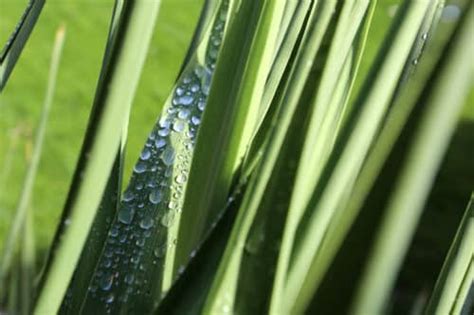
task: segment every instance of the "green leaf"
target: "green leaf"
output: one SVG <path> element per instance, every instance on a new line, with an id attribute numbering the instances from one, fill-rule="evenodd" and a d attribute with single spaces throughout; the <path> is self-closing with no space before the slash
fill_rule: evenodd
<path id="1" fill-rule="evenodd" d="M 301 217 L 300 210 L 294 215 L 289 215 L 290 220 L 287 225 L 280 255 L 288 255 L 294 241 L 298 239 L 298 245 L 293 252 L 294 257 L 288 271 L 288 283 L 285 290 L 285 296 L 297 296 L 320 246 L 329 223 L 341 202 L 346 198 L 347 190 L 352 187 L 353 182 L 359 171 L 382 122 L 416 35 L 413 29 L 418 30 L 427 8 L 427 3 L 406 1 L 398 19 L 394 23 L 394 31 L 387 39 L 385 48 L 379 52 L 381 57 L 372 69 L 372 74 L 368 76 L 365 87 L 359 96 L 356 104 L 352 106 L 349 118 L 338 136 L 337 142 L 328 159 L 329 163 L 324 166 L 323 172 L 309 203 L 307 216 L 301 228 L 298 221 Z M 313 155 L 313 159 L 317 159 L 324 151 Z M 299 166 L 305 168 L 305 162 Z M 299 206 L 292 209 L 300 209 Z"/>
<path id="2" fill-rule="evenodd" d="M 474 268 L 473 258 L 474 252 L 472 246 L 472 239 L 474 239 L 474 194 L 472 194 L 464 215 L 446 258 L 434 289 L 431 296 L 430 301 L 425 311 L 425 314 L 460 314 L 466 299 L 467 292 L 472 284 L 473 276 L 473 266 Z"/>
<path id="3" fill-rule="evenodd" d="M 433 78 L 433 89 L 425 100 L 421 116 L 414 131 L 413 137 L 408 144 L 408 148 L 391 194 L 387 200 L 386 208 L 359 287 L 353 306 L 355 314 L 363 314 L 382 311 L 394 283 L 396 276 L 415 230 L 421 211 L 434 179 L 435 175 L 460 115 L 464 101 L 468 94 L 473 74 L 472 69 L 465 66 L 472 54 L 472 48 L 470 44 L 470 31 L 474 26 L 474 17 L 472 2 L 467 6 L 465 16 L 459 24 L 454 35 L 453 41 L 447 52 L 447 58 L 443 59 L 444 63 L 439 64 L 439 75 Z M 380 277 L 384 277 L 384 281 L 377 281 Z"/>
<path id="4" fill-rule="evenodd" d="M 151 37 L 160 1 L 141 1 L 116 3 L 123 9 L 114 15 L 107 51 L 108 59 L 104 62 L 104 66 L 96 96 L 95 105 L 98 109 L 91 122 L 85 140 L 78 165 L 65 208 L 65 213 L 71 222 L 64 230 L 60 228 L 56 236 L 56 242 L 57 246 L 51 254 L 42 281 L 41 288 L 34 314 L 49 314 L 57 312 L 82 251 L 106 186 L 108 178 L 121 145 L 123 131 L 127 127 L 130 108 Z"/>
<path id="5" fill-rule="evenodd" d="M 258 82 L 259 76 L 261 81 L 263 81 L 261 76 L 268 74 L 271 62 L 264 60 L 273 54 L 277 38 L 276 25 L 279 24 L 283 13 L 284 6 L 281 1 L 279 5 L 276 1 L 267 1 L 260 8 L 260 12 L 256 15 L 256 8 L 249 4 L 247 8 L 243 3 L 240 9 L 244 15 L 246 10 L 255 14 L 258 19 L 258 23 L 255 27 L 255 30 L 251 30 L 247 34 L 254 32 L 254 37 L 253 44 L 255 47 L 252 52 L 248 57 L 246 71 L 255 73 L 254 77 L 250 77 L 246 82 L 245 88 L 250 88 L 248 93 L 256 93 L 251 90 L 258 87 L 251 87 L 251 82 Z M 203 312 L 206 313 L 224 313 L 226 308 L 232 308 L 234 298 L 237 284 L 238 274 L 237 267 L 240 263 L 242 251 L 238 250 L 240 241 L 236 239 L 236 231 L 245 237 L 249 222 L 243 218 L 242 213 L 240 214 L 233 228 L 233 232 L 229 241 L 227 249 L 218 271 L 215 281 L 208 296 Z M 258 94 L 253 95 L 255 104 L 263 94 L 263 90 Z M 252 98 L 249 100 L 243 99 L 243 106 L 247 102 L 252 103 Z M 253 219 L 250 215 L 246 219 Z M 236 145 L 237 153 L 239 147 Z M 241 91 L 244 96 L 246 94 Z M 250 187 L 254 186 L 250 183 Z"/>

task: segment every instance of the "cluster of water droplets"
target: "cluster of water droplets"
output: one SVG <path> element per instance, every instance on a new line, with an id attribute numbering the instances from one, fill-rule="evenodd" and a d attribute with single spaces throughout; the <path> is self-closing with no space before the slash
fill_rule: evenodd
<path id="1" fill-rule="evenodd" d="M 163 259 L 169 247 L 175 246 L 176 240 L 168 239 L 167 230 L 174 224 L 182 209 L 184 193 L 190 170 L 190 165 L 197 134 L 209 91 L 213 71 L 222 39 L 228 6 L 225 0 L 216 18 L 207 48 L 204 65 L 196 64 L 187 67 L 178 81 L 170 101 L 166 105 L 163 114 L 148 137 L 139 159 L 135 164 L 129 185 L 123 195 L 118 213 L 111 226 L 101 258 L 89 288 L 89 297 L 97 299 L 106 306 L 106 311 L 111 312 L 107 306 L 118 300 L 125 303 L 131 296 L 144 294 L 149 280 L 147 276 L 150 259 L 155 266 Z M 115 296 L 113 292 L 120 292 L 120 296 Z M 115 291 L 116 286 L 122 288 Z"/>

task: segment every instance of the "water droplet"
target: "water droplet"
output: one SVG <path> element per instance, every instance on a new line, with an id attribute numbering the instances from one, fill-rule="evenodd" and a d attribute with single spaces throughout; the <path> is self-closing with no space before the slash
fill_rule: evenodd
<path id="1" fill-rule="evenodd" d="M 126 275 L 126 276 L 124 280 L 126 284 L 132 284 L 134 280 L 134 278 L 135 278 L 133 274 L 130 274 Z"/>
<path id="2" fill-rule="evenodd" d="M 200 86 L 197 84 L 193 84 L 190 89 L 191 89 L 192 92 L 195 93 L 199 91 L 200 90 Z"/>
<path id="3" fill-rule="evenodd" d="M 203 76 L 205 72 L 205 68 L 199 65 L 194 69 L 194 73 L 197 77 L 201 77 Z"/>
<path id="4" fill-rule="evenodd" d="M 106 298 L 105 302 L 108 304 L 112 303 L 114 300 L 114 296 L 111 292 Z"/>
<path id="5" fill-rule="evenodd" d="M 198 108 L 201 112 L 202 111 L 205 109 L 205 101 L 202 100 L 198 102 Z"/>
<path id="6" fill-rule="evenodd" d="M 413 65 L 417 65 L 419 61 L 417 60 L 419 59 L 414 59 L 412 62 Z"/>
<path id="7" fill-rule="evenodd" d="M 153 226 L 154 222 L 154 221 L 151 217 L 147 217 L 142 219 L 139 224 L 141 228 L 146 230 L 151 228 Z"/>
<path id="8" fill-rule="evenodd" d="M 162 245 L 158 247 L 153 251 L 153 252 L 155 256 L 155 257 L 159 258 L 163 258 L 165 256 L 167 247 L 165 246 L 167 245 Z"/>
<path id="9" fill-rule="evenodd" d="M 126 224 L 130 224 L 132 221 L 134 216 L 134 212 L 135 212 L 133 208 L 123 207 L 120 208 L 118 215 L 118 220 L 123 223 Z"/>
<path id="10" fill-rule="evenodd" d="M 195 125 L 199 125 L 201 121 L 201 119 L 199 117 L 195 116 L 194 115 L 191 119 L 191 122 Z"/>
<path id="11" fill-rule="evenodd" d="M 214 48 L 211 48 L 208 53 L 209 53 L 209 55 L 212 59 L 216 59 L 218 54 L 218 50 Z"/>
<path id="12" fill-rule="evenodd" d="M 117 236 L 119 231 L 118 230 L 117 226 L 113 226 L 109 232 L 109 235 L 113 237 L 116 237 Z"/>
<path id="13" fill-rule="evenodd" d="M 134 194 L 132 190 L 126 190 L 124 194 L 123 195 L 123 201 L 127 202 L 131 201 L 135 198 Z"/>
<path id="14" fill-rule="evenodd" d="M 135 164 L 134 171 L 139 174 L 145 172 L 147 168 L 146 164 L 144 162 L 140 161 L 139 161 Z"/>
<path id="15" fill-rule="evenodd" d="M 159 121 L 159 125 L 162 129 L 163 128 L 169 129 L 170 125 L 171 125 L 171 123 L 168 118 L 169 117 L 163 116 L 162 116 Z"/>
<path id="16" fill-rule="evenodd" d="M 161 224 L 165 227 L 170 228 L 174 220 L 175 215 L 174 211 L 167 211 L 163 216 L 161 220 Z"/>
<path id="17" fill-rule="evenodd" d="M 160 190 L 153 190 L 149 195 L 149 201 L 153 204 L 157 204 L 161 201 L 162 197 L 162 194 Z"/>
<path id="18" fill-rule="evenodd" d="M 144 238 L 140 238 L 142 239 L 138 239 L 136 242 L 136 245 L 140 247 L 143 247 L 145 243 L 145 239 Z"/>
<path id="19" fill-rule="evenodd" d="M 174 122 L 173 126 L 173 130 L 177 132 L 181 132 L 183 131 L 185 127 L 185 123 L 183 121 L 179 120 L 179 121 Z"/>
<path id="20" fill-rule="evenodd" d="M 166 141 L 162 138 L 157 138 L 159 139 L 156 139 L 155 143 L 155 147 L 158 149 L 164 147 L 166 145 Z"/>
<path id="21" fill-rule="evenodd" d="M 174 161 L 175 153 L 174 149 L 171 147 L 167 147 L 163 152 L 161 158 L 163 162 L 165 165 L 170 166 L 172 165 Z"/>
<path id="22" fill-rule="evenodd" d="M 176 93 L 178 96 L 182 96 L 184 94 L 185 90 L 181 87 L 177 87 L 176 89 Z"/>
<path id="23" fill-rule="evenodd" d="M 191 112 L 187 109 L 181 109 L 178 113 L 178 118 L 183 119 L 185 119 L 189 117 L 190 113 Z"/>
<path id="24" fill-rule="evenodd" d="M 188 84 L 191 82 L 191 77 L 189 74 L 187 75 L 183 78 L 183 83 Z"/>
<path id="25" fill-rule="evenodd" d="M 114 280 L 112 273 L 108 272 L 100 278 L 99 283 L 100 288 L 105 291 L 109 291 L 113 284 L 113 278 Z"/>
<path id="26" fill-rule="evenodd" d="M 182 184 L 186 182 L 187 178 L 187 176 L 183 174 L 178 174 L 180 175 L 177 175 L 175 179 L 178 184 Z"/>
<path id="27" fill-rule="evenodd" d="M 190 95 L 183 95 L 185 96 L 181 96 L 178 101 L 180 102 L 178 103 L 186 106 L 191 104 L 194 100 L 194 98 Z"/>
<path id="28" fill-rule="evenodd" d="M 428 34 L 426 33 L 425 32 L 422 36 L 422 40 L 426 40 L 428 38 Z"/>
<path id="29" fill-rule="evenodd" d="M 145 148 L 142 152 L 140 156 L 141 159 L 143 160 L 147 160 L 149 159 L 151 155 L 151 151 L 149 149 Z"/>
<path id="30" fill-rule="evenodd" d="M 139 260 L 139 257 L 135 255 L 134 257 L 133 255 L 130 259 L 130 261 L 134 264 L 138 264 Z"/>
<path id="31" fill-rule="evenodd" d="M 168 136 L 170 132 L 170 130 L 166 128 L 164 129 L 160 129 L 158 132 L 159 135 L 163 137 Z"/>
<path id="32" fill-rule="evenodd" d="M 108 268 L 112 265 L 112 261 L 110 259 L 106 259 L 104 262 L 104 267 Z"/>
<path id="33" fill-rule="evenodd" d="M 175 209 L 177 207 L 177 203 L 173 201 L 170 201 L 168 205 L 168 208 L 171 209 Z"/>

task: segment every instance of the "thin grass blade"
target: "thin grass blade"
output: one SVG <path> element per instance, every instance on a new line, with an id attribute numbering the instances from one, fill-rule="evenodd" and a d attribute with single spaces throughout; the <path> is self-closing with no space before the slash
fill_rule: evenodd
<path id="1" fill-rule="evenodd" d="M 65 35 L 65 27 L 60 27 L 56 34 L 51 60 L 46 94 L 40 120 L 35 139 L 33 153 L 26 175 L 19 201 L 11 227 L 8 234 L 2 255 L 0 267 L 0 296 L 4 295 L 2 291 L 4 280 L 8 272 L 12 265 L 12 261 L 21 236 L 20 234 L 27 218 L 28 210 L 31 201 L 31 197 L 42 151 L 47 124 L 49 115 L 53 101 L 55 91 L 57 76 L 63 48 Z"/>
<path id="2" fill-rule="evenodd" d="M 467 207 L 465 213 L 449 251 L 440 273 L 436 284 L 431 296 L 430 301 L 425 311 L 425 314 L 442 314 L 453 313 L 458 314 L 460 313 L 458 305 L 463 303 L 464 299 L 458 297 L 465 281 L 468 288 L 473 280 L 472 274 L 470 274 L 472 267 L 473 250 L 471 242 L 474 237 L 474 193 Z"/>

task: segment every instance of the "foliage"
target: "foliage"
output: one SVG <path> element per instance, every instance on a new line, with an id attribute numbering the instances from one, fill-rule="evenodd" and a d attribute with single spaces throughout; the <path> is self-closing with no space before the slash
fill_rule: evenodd
<path id="1" fill-rule="evenodd" d="M 472 36 L 474 4 L 468 0 L 445 6 L 444 1 L 401 1 L 390 26 L 377 48 L 371 41 L 378 32 L 374 24 L 383 1 L 355 0 L 335 1 L 205 0 L 197 27 L 170 95 L 154 114 L 159 114 L 133 167 L 126 189 L 121 193 L 130 112 L 152 35 L 160 2 L 116 0 L 90 118 L 62 214 L 37 284 L 33 281 L 34 247 L 31 234 L 35 223 L 28 214 L 33 180 L 41 151 L 46 117 L 38 129 L 31 166 L 0 267 L 0 297 L 10 313 L 29 313 L 32 306 L 35 314 L 87 314 L 92 313 L 145 314 L 299 314 L 317 312 L 376 314 L 395 312 L 401 306 L 415 313 L 458 313 L 472 308 L 472 251 L 466 243 L 472 229 L 472 200 L 460 225 L 438 280 L 429 299 L 392 303 L 412 250 L 435 188 L 438 175 L 472 88 Z M 53 58 L 45 114 L 51 105 L 61 43 L 58 39 Z M 33 301 L 21 292 L 37 291 Z M 445 16 L 455 8 L 459 15 Z M 21 228 L 26 236 L 18 237 Z"/>

